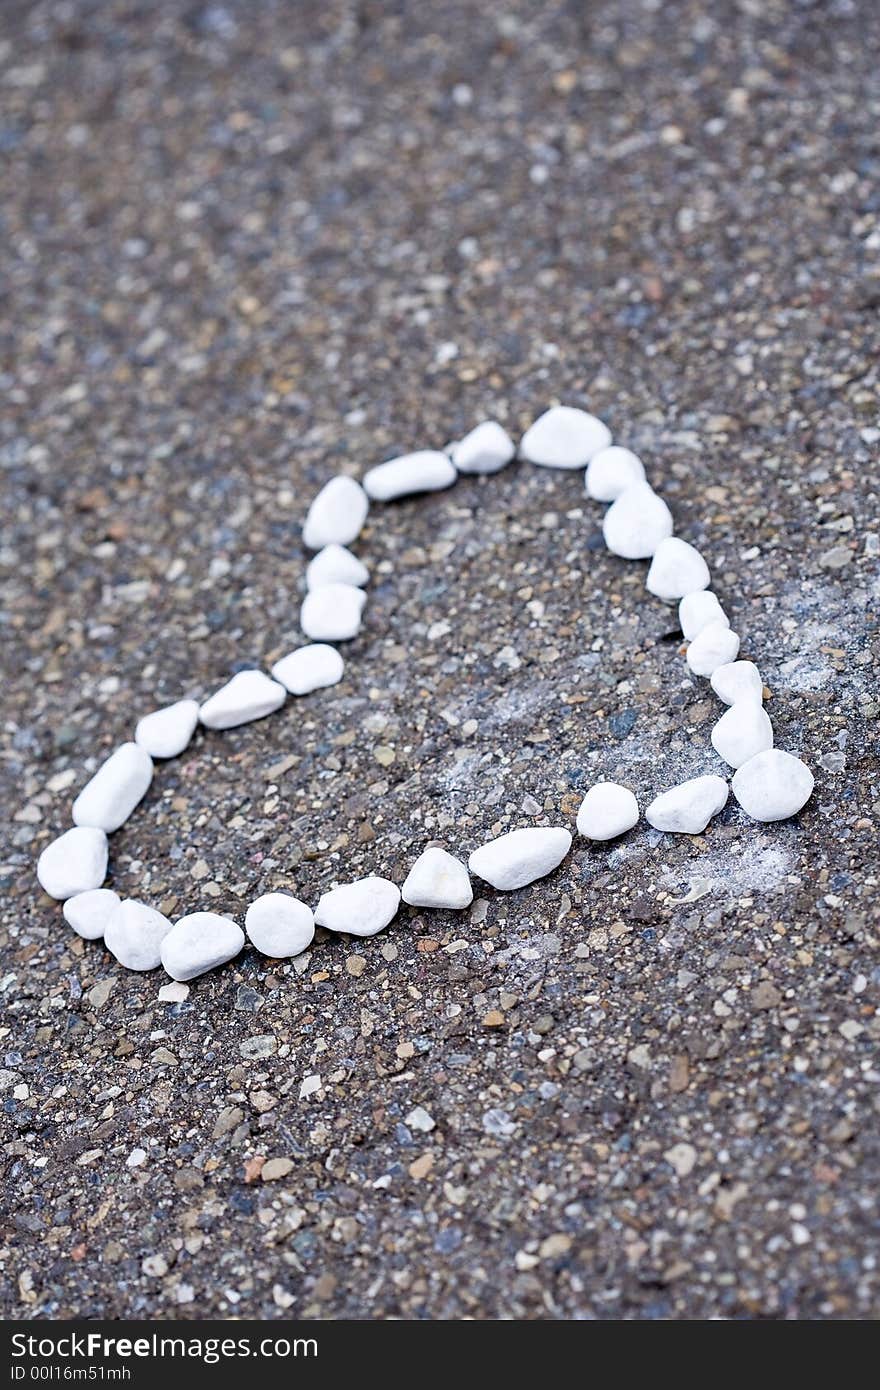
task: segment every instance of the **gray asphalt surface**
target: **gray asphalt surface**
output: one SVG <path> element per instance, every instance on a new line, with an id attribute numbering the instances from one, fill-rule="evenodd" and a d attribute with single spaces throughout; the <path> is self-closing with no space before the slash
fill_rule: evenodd
<path id="1" fill-rule="evenodd" d="M 6 3 L 0 23 L 0 463 L 2 467 L 2 1135 L 4 1204 L 0 1288 L 7 1317 L 868 1318 L 878 1314 L 878 707 L 877 309 L 880 304 L 880 25 L 870 1 L 546 4 Z M 161 975 L 137 976 L 72 934 L 33 878 L 37 852 L 67 824 L 73 790 L 156 702 L 213 691 L 239 664 L 270 662 L 294 645 L 304 568 L 298 528 L 311 494 L 331 474 L 446 441 L 490 415 L 518 433 L 553 399 L 591 407 L 642 457 L 687 538 L 705 549 L 722 599 L 771 690 L 776 739 L 815 767 L 816 796 L 795 823 L 758 827 L 732 803 L 700 838 L 660 836 L 642 825 L 616 848 L 577 847 L 553 879 L 509 896 L 483 891 L 469 914 L 405 911 L 386 934 L 364 943 L 319 933 L 306 961 L 272 964 L 249 950 L 174 1006 L 158 1002 Z M 717 703 L 686 675 L 673 615 L 644 594 L 644 568 L 608 556 L 580 477 L 517 465 L 492 480 L 462 480 L 451 493 L 373 511 L 359 550 L 374 573 L 366 619 L 341 685 L 238 732 L 198 736 L 112 843 L 112 884 L 175 915 L 204 905 L 239 917 L 257 892 L 287 888 L 313 902 L 333 882 L 374 870 L 398 879 L 431 838 L 459 853 L 512 826 L 572 821 L 583 790 L 600 774 L 628 781 L 640 797 L 719 764 L 707 742 Z M 406 1123 L 422 1105 L 435 1127 Z"/>

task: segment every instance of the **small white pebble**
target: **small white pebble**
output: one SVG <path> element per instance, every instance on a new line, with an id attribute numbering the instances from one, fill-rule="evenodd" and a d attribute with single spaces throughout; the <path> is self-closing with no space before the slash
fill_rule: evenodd
<path id="1" fill-rule="evenodd" d="M 63 914 L 67 922 L 83 939 L 94 940 L 103 937 L 106 924 L 112 914 L 119 905 L 121 898 L 111 889 L 99 888 L 76 894 L 64 903 Z"/>
<path id="2" fill-rule="evenodd" d="M 320 643 L 315 643 L 297 649 L 276 662 L 271 669 L 272 677 L 279 682 L 293 695 L 300 696 L 334 685 L 341 680 L 344 672 L 344 662 L 342 656 L 333 647 Z"/>
<path id="3" fill-rule="evenodd" d="M 639 816 L 639 808 L 635 797 L 631 790 L 614 782 L 602 782 L 594 785 L 587 792 L 577 813 L 577 831 L 584 838 L 602 842 L 607 841 L 625 833 L 637 823 Z"/>
<path id="4" fill-rule="evenodd" d="M 151 783 L 153 774 L 153 762 L 148 753 L 135 742 L 127 742 L 118 747 L 102 765 L 78 795 L 73 804 L 72 817 L 76 825 L 95 827 L 110 833 L 116 830 L 126 821 L 145 794 Z"/>
<path id="5" fill-rule="evenodd" d="M 684 1178 L 689 1176 L 695 1165 L 698 1157 L 696 1148 L 691 1144 L 684 1142 L 679 1142 L 666 1151 L 663 1156 L 673 1169 L 678 1177 Z"/>
<path id="6" fill-rule="evenodd" d="M 188 699 L 179 701 L 150 713 L 139 720 L 135 732 L 135 742 L 149 754 L 151 758 L 166 759 L 178 756 L 189 744 L 199 720 L 199 706 L 197 701 Z"/>
<path id="7" fill-rule="evenodd" d="M 511 438 L 497 421 L 484 421 L 448 448 L 457 472 L 465 474 L 494 474 L 506 466 L 515 456 L 516 448 Z"/>
<path id="8" fill-rule="evenodd" d="M 864 1025 L 857 1020 L 853 1019 L 844 1020 L 839 1026 L 838 1030 L 843 1037 L 849 1042 L 854 1042 L 864 1031 Z"/>
<path id="9" fill-rule="evenodd" d="M 306 586 L 309 591 L 330 583 L 342 583 L 359 587 L 366 585 L 369 579 L 369 573 L 365 565 L 346 547 L 334 543 L 325 547 L 317 553 L 306 568 Z"/>
<path id="10" fill-rule="evenodd" d="M 711 590 L 698 590 L 688 594 L 681 599 L 678 610 L 679 622 L 685 640 L 693 641 L 705 627 L 714 622 L 719 622 L 729 627 L 729 622 L 717 597 Z"/>
<path id="11" fill-rule="evenodd" d="M 711 732 L 711 742 L 717 753 L 732 767 L 737 769 L 751 758 L 773 746 L 773 732 L 771 722 L 762 705 L 753 699 L 746 699 L 734 703 L 717 722 Z"/>
<path id="12" fill-rule="evenodd" d="M 106 877 L 108 854 L 107 834 L 101 829 L 90 827 L 74 827 L 61 835 L 44 848 L 38 859 L 36 871 L 38 880 L 45 891 L 52 897 L 59 900 L 70 898 L 82 892 L 99 888 Z"/>
<path id="13" fill-rule="evenodd" d="M 585 468 L 595 454 L 612 443 L 611 432 L 603 422 L 593 415 L 575 407 L 557 406 L 549 409 L 536 420 L 522 437 L 518 450 L 520 458 L 541 466 L 568 469 Z"/>
<path id="14" fill-rule="evenodd" d="M 716 668 L 711 677 L 712 689 L 725 704 L 732 705 L 750 699 L 760 704 L 763 700 L 763 681 L 757 667 L 750 661 L 743 660 L 727 663 Z"/>
<path id="15" fill-rule="evenodd" d="M 422 1105 L 418 1105 L 406 1115 L 404 1123 L 412 1130 L 423 1133 L 429 1133 L 435 1129 L 436 1123 L 428 1111 Z"/>
<path id="16" fill-rule="evenodd" d="M 365 492 L 356 480 L 344 475 L 338 475 L 325 484 L 311 504 L 303 529 L 303 541 L 307 548 L 318 551 L 330 544 L 348 545 L 356 539 L 362 528 L 369 510 L 369 502 Z"/>
<path id="17" fill-rule="evenodd" d="M 161 986 L 158 992 L 158 998 L 160 1002 L 177 1004 L 184 1002 L 188 997 L 190 992 L 189 985 L 181 982 L 174 981 Z"/>
<path id="18" fill-rule="evenodd" d="M 458 476 L 455 466 L 447 455 L 439 451 L 423 450 L 395 458 L 370 469 L 363 478 L 364 490 L 371 499 L 385 502 L 414 494 L 442 490 L 454 484 Z"/>
<path id="19" fill-rule="evenodd" d="M 229 729 L 265 717 L 280 708 L 287 696 L 283 686 L 258 670 L 244 670 L 234 676 L 201 706 L 199 716 L 202 724 L 206 727 L 217 730 Z"/>
<path id="20" fill-rule="evenodd" d="M 315 928 L 314 917 L 310 908 L 292 895 L 281 892 L 270 892 L 259 897 L 248 907 L 245 919 L 245 929 L 248 937 L 257 950 L 271 958 L 282 959 L 300 955 L 313 940 Z"/>
<path id="21" fill-rule="evenodd" d="M 348 640 L 356 636 L 360 629 L 362 612 L 367 598 L 361 589 L 345 584 L 335 583 L 326 585 L 312 591 L 306 595 L 300 610 L 300 626 L 307 637 L 317 642 L 328 642 Z"/>
<path id="22" fill-rule="evenodd" d="M 481 846 L 470 854 L 468 865 L 471 872 L 501 891 L 510 891 L 523 887 L 551 873 L 569 853 L 572 841 L 571 833 L 565 828 L 532 827 L 511 831 Z"/>
<path id="23" fill-rule="evenodd" d="M 143 1148 L 135 1147 L 130 1153 L 126 1161 L 126 1166 L 130 1168 L 140 1167 L 146 1162 L 147 1154 Z"/>
<path id="24" fill-rule="evenodd" d="M 660 541 L 654 553 L 646 580 L 646 588 L 657 597 L 667 602 L 676 602 L 691 593 L 705 590 L 710 582 L 710 573 L 704 558 L 696 548 L 677 537 L 671 536 Z"/>
<path id="25" fill-rule="evenodd" d="M 586 474 L 585 486 L 589 497 L 601 502 L 613 502 L 631 485 L 645 481 L 645 470 L 641 460 L 635 453 L 624 447 L 612 446 L 601 450 L 590 459 Z"/>
<path id="26" fill-rule="evenodd" d="M 188 981 L 225 963 L 239 954 L 245 942 L 244 932 L 229 918 L 215 913 L 202 911 L 188 914 L 178 920 L 161 941 L 161 963 L 173 980 Z"/>
<path id="27" fill-rule="evenodd" d="M 412 906 L 440 909 L 462 909 L 468 907 L 473 899 L 473 891 L 467 869 L 463 863 L 440 847 L 429 847 L 419 856 L 410 869 L 402 888 L 402 900 Z"/>
<path id="28" fill-rule="evenodd" d="M 400 891 L 394 883 L 379 876 L 370 876 L 354 882 L 339 886 L 323 894 L 315 912 L 315 923 L 329 930 L 361 937 L 370 937 L 382 930 L 392 921 L 398 910 L 400 901 Z"/>
<path id="29" fill-rule="evenodd" d="M 771 749 L 759 753 L 740 767 L 734 776 L 732 786 L 735 798 L 748 815 L 761 822 L 773 822 L 789 818 L 800 811 L 812 795 L 815 781 L 810 769 L 796 756 L 779 749 Z"/>
<path id="30" fill-rule="evenodd" d="M 735 661 L 739 652 L 740 638 L 722 621 L 711 622 L 701 630 L 687 648 L 687 664 L 694 674 L 705 677 L 710 677 L 718 667 Z"/>
<path id="31" fill-rule="evenodd" d="M 104 945 L 124 967 L 136 971 L 147 971 L 157 968 L 161 962 L 161 947 L 164 937 L 170 932 L 172 924 L 166 917 L 146 904 L 134 899 L 128 899 L 121 902 L 105 925 Z"/>
<path id="32" fill-rule="evenodd" d="M 627 559 L 647 559 L 653 555 L 661 541 L 672 535 L 673 519 L 668 506 L 653 490 L 647 482 L 632 484 L 612 503 L 605 515 L 603 523 L 603 534 L 607 548 L 614 554 Z"/>
<path id="33" fill-rule="evenodd" d="M 661 831 L 673 833 L 698 834 L 705 830 L 711 818 L 725 806 L 729 795 L 728 783 L 717 775 L 705 775 L 684 782 L 657 796 L 646 809 L 645 816 L 650 825 Z"/>

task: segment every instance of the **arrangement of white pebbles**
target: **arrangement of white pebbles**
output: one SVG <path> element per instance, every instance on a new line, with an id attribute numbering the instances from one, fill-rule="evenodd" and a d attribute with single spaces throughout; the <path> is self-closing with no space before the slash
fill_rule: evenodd
<path id="1" fill-rule="evenodd" d="M 711 742 L 719 757 L 733 769 L 732 790 L 741 807 L 754 819 L 771 823 L 797 814 L 812 794 L 814 776 L 798 757 L 775 748 L 771 723 L 763 707 L 763 680 L 754 663 L 738 659 L 740 640 L 710 585 L 709 567 L 696 548 L 674 535 L 671 511 L 648 483 L 642 461 L 628 449 L 612 445 L 610 431 L 599 419 L 577 408 L 550 408 L 528 429 L 517 448 L 498 422 L 484 422 L 444 451 L 418 451 L 369 469 L 361 484 L 349 476 L 333 477 L 312 501 L 303 529 L 304 544 L 316 553 L 308 566 L 299 624 L 310 642 L 275 662 L 270 675 L 254 669 L 240 672 L 202 704 L 188 698 L 144 716 L 137 725 L 133 741 L 122 744 L 100 767 L 72 804 L 74 826 L 42 850 L 37 866 L 38 881 L 50 896 L 64 901 L 64 918 L 85 939 L 101 939 L 121 964 L 138 972 L 162 966 L 175 981 L 188 981 L 237 956 L 248 937 L 256 949 L 273 958 L 295 957 L 309 945 L 316 926 L 356 936 L 371 936 L 390 925 L 402 901 L 415 907 L 462 910 L 473 901 L 470 873 L 502 891 L 516 890 L 553 872 L 571 850 L 572 834 L 564 827 L 518 828 L 474 850 L 466 865 L 442 848 L 428 847 L 413 864 L 401 888 L 384 877 L 371 876 L 333 888 L 322 896 L 314 912 L 290 893 L 265 893 L 247 908 L 243 929 L 227 916 L 196 910 L 173 923 L 152 907 L 103 887 L 108 863 L 108 836 L 126 821 L 150 787 L 156 759 L 173 758 L 187 747 L 197 726 L 228 730 L 279 710 L 289 693 L 299 697 L 341 681 L 345 663 L 331 643 L 354 638 L 362 623 L 368 570 L 347 547 L 359 536 L 371 503 L 451 487 L 461 473 L 490 475 L 517 457 L 543 467 L 585 470 L 588 496 L 609 505 L 602 530 L 609 551 L 625 559 L 650 560 L 645 586 L 652 595 L 677 607 L 690 672 L 707 679 L 727 709 L 712 729 Z M 727 778 L 709 772 L 661 792 L 644 811 L 648 823 L 659 831 L 699 835 L 728 801 Z M 576 831 L 590 841 L 608 841 L 629 831 L 639 820 L 639 806 L 630 788 L 601 781 L 589 789 L 577 814 Z"/>

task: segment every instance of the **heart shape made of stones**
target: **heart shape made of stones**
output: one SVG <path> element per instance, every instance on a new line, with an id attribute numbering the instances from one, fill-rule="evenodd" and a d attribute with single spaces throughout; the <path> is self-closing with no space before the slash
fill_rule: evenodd
<path id="1" fill-rule="evenodd" d="M 270 715 L 287 701 L 339 683 L 345 661 L 333 645 L 357 636 L 366 602 L 367 568 L 351 551 L 373 503 L 447 489 L 463 474 L 495 474 L 517 458 L 541 467 L 584 471 L 587 496 L 608 506 L 601 529 L 608 549 L 621 559 L 650 561 L 645 588 L 664 603 L 677 604 L 689 671 L 707 680 L 727 708 L 712 730 L 711 743 L 719 757 L 733 769 L 732 791 L 741 808 L 757 821 L 774 822 L 798 814 L 813 792 L 813 775 L 799 757 L 774 747 L 773 729 L 763 705 L 764 685 L 756 665 L 739 657 L 740 641 L 711 586 L 709 567 L 698 549 L 674 534 L 672 513 L 648 481 L 643 463 L 633 451 L 615 444 L 605 423 L 576 406 L 553 406 L 536 419 L 517 446 L 498 421 L 485 421 L 443 450 L 422 450 L 380 463 L 359 481 L 341 473 L 324 485 L 309 507 L 303 528 L 304 545 L 316 554 L 308 564 L 299 624 L 309 642 L 276 661 L 270 672 L 242 669 L 206 700 L 183 699 L 141 717 L 131 740 L 118 746 L 72 802 L 73 825 L 42 850 L 37 865 L 38 882 L 51 897 L 64 901 L 64 918 L 84 939 L 102 939 L 119 963 L 138 972 L 162 967 L 180 985 L 238 956 L 248 938 L 257 950 L 273 958 L 297 957 L 310 945 L 316 926 L 354 936 L 373 936 L 391 924 L 402 900 L 411 906 L 460 911 L 472 903 L 471 873 L 500 891 L 515 891 L 553 872 L 570 852 L 573 836 L 565 826 L 537 825 L 512 830 L 472 850 L 467 865 L 443 848 L 430 844 L 414 862 L 402 886 L 375 874 L 324 892 L 314 911 L 290 893 L 267 892 L 249 904 L 242 929 L 231 917 L 210 911 L 190 911 L 173 923 L 152 906 L 107 889 L 108 836 L 125 823 L 151 786 L 155 762 L 183 753 L 199 724 L 210 730 L 226 730 Z M 656 831 L 699 835 L 728 802 L 729 782 L 717 773 L 703 773 L 657 794 L 644 813 Z M 630 788 L 602 780 L 589 787 L 577 814 L 576 831 L 590 841 L 605 843 L 632 830 L 641 813 Z"/>

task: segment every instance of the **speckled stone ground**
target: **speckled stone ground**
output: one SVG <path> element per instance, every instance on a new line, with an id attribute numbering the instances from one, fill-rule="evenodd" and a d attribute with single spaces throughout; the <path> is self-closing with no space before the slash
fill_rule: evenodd
<path id="1" fill-rule="evenodd" d="M 880 302 L 880 26 L 871 0 L 483 5 L 71 3 L 6 3 L 0 47 L 2 602 L 2 859 L 3 1311 L 16 1317 L 866 1318 L 878 1314 L 878 708 L 877 307 Z M 489 414 L 518 432 L 554 398 L 595 408 L 645 459 L 686 537 L 706 548 L 724 601 L 770 686 L 777 739 L 816 767 L 817 795 L 796 823 L 757 828 L 734 806 L 693 840 L 638 830 L 610 852 L 581 845 L 548 883 L 504 897 L 487 890 L 468 915 L 406 912 L 385 935 L 364 943 L 319 934 L 307 960 L 273 965 L 249 951 L 176 1004 L 69 931 L 32 876 L 36 852 L 66 824 L 73 790 L 155 701 L 208 692 L 240 664 L 271 661 L 297 642 L 302 511 L 322 480 L 416 446 L 438 446 Z M 510 826 L 572 819 L 582 791 L 597 774 L 621 776 L 645 798 L 683 774 L 714 768 L 708 687 L 687 681 L 673 616 L 643 594 L 644 568 L 608 556 L 579 477 L 522 467 L 373 514 L 361 550 L 375 576 L 344 684 L 236 733 L 198 737 L 112 844 L 113 883 L 174 913 L 203 905 L 238 915 L 259 890 L 290 887 L 311 900 L 336 880 L 372 869 L 400 878 L 428 839 L 461 851 Z M 434 1128 L 406 1122 L 420 1104 Z"/>

